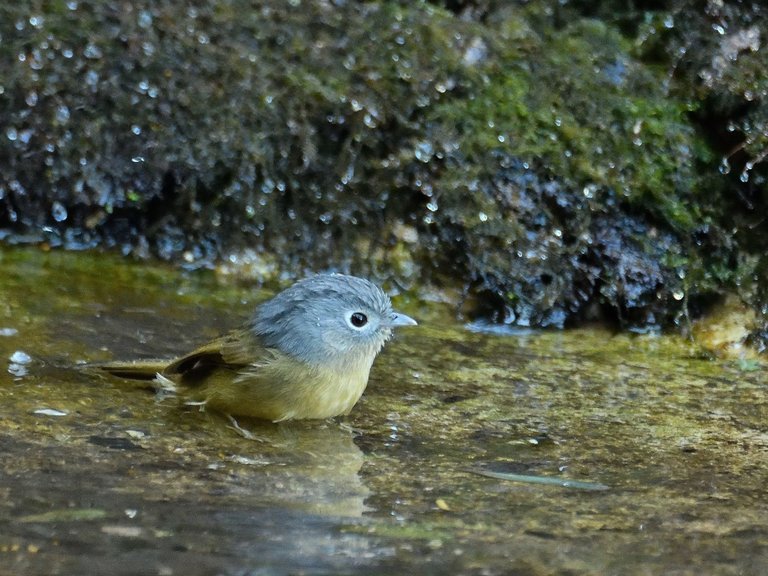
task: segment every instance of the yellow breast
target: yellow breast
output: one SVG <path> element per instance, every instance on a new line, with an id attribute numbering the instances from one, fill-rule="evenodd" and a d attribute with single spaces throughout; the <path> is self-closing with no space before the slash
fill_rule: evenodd
<path id="1" fill-rule="evenodd" d="M 355 362 L 342 362 L 322 367 L 314 366 L 299 362 L 286 356 L 280 356 L 269 362 L 249 366 L 236 372 L 222 372 L 209 375 L 204 384 L 194 392 L 194 399 L 205 403 L 206 407 L 228 414 L 278 421 L 294 419 L 322 419 L 349 413 L 363 393 L 366 387 L 373 358 L 363 358 Z"/>

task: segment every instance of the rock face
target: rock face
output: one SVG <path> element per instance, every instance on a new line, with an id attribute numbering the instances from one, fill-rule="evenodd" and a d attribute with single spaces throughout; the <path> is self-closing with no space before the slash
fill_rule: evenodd
<path id="1" fill-rule="evenodd" d="M 301 275 L 302 269 L 336 268 L 393 277 L 406 284 L 425 279 L 469 287 L 502 319 L 524 325 L 562 325 L 605 313 L 630 326 L 665 325 L 692 314 L 718 294 L 735 291 L 764 315 L 767 270 L 765 156 L 768 145 L 765 61 L 766 18 L 758 2 L 726 6 L 689 1 L 669 10 L 630 11 L 621 3 L 533 3 L 532 7 L 493 2 L 400 5 L 390 2 L 263 2 L 257 7 L 234 0 L 183 7 L 171 1 L 122 3 L 50 2 L 35 12 L 8 4 L 0 9 L 0 54 L 6 70 L 0 88 L 0 229 L 8 242 L 40 241 L 75 248 L 101 245 L 203 267 L 247 249 Z"/>

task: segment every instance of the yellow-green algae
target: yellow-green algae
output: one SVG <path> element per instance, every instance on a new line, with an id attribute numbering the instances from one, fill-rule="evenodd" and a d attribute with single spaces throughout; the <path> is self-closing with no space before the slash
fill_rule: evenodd
<path id="1" fill-rule="evenodd" d="M 768 406 L 764 368 L 744 372 L 735 364 L 710 361 L 690 342 L 665 336 L 616 334 L 600 328 L 560 332 L 480 332 L 455 321 L 451 310 L 403 296 L 396 305 L 422 322 L 418 328 L 398 335 L 375 363 L 368 392 L 346 420 L 275 425 L 243 422 L 262 442 L 243 440 L 222 417 L 179 406 L 120 380 L 94 375 L 79 363 L 180 352 L 241 321 L 267 292 L 230 284 L 209 274 L 180 274 L 167 268 L 131 264 L 113 256 L 4 249 L 0 254 L 0 329 L 0 359 L 22 350 L 31 357 L 20 376 L 3 371 L 0 380 L 1 507 L 0 563 L 18 572 L 156 573 L 162 566 L 175 573 L 263 573 L 646 574 L 760 574 L 768 560 L 768 505 L 764 494 L 768 467 Z M 507 482 L 467 473 L 467 467 L 598 482 L 610 486 L 608 491 L 590 492 Z M 34 413 L 42 408 L 67 412 L 62 417 Z"/>

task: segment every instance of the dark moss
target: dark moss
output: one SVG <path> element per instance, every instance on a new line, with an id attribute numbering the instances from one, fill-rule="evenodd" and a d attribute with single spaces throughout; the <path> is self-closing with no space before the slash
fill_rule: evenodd
<path id="1" fill-rule="evenodd" d="M 685 316 L 694 304 L 738 286 L 756 308 L 768 300 L 761 286 L 766 285 L 763 151 L 767 147 L 761 46 L 750 39 L 766 34 L 757 2 L 700 9 L 694 4 L 583 2 L 295 3 L 231 1 L 180 6 L 176 3 L 44 3 L 34 10 L 9 4 L 0 8 L 3 57 L 15 63 L 3 83 L 0 194 L 0 224 L 8 241 L 41 241 L 71 247 L 106 245 L 130 253 L 206 265 L 250 247 L 300 276 L 304 270 L 330 267 L 394 277 L 404 284 L 427 278 L 471 287 L 508 321 L 555 326 L 593 316 L 601 308 L 628 325 L 667 324 Z M 728 156 L 732 174 L 720 173 L 722 155 Z M 738 58 L 717 60 L 729 48 Z"/>
<path id="2" fill-rule="evenodd" d="M 210 259 L 244 244 L 283 252 L 291 263 L 355 261 L 354 238 L 377 231 L 390 211 L 406 217 L 407 198 L 389 198 L 388 182 L 397 167 L 389 165 L 404 139 L 419 127 L 413 116 L 440 96 L 434 85 L 451 73 L 453 55 L 451 31 L 432 10 L 409 10 L 389 5 L 334 7 L 318 3 L 292 7 L 279 1 L 255 9 L 248 3 L 234 1 L 179 9 L 175 2 L 119 5 L 77 3 L 48 5 L 30 19 L 22 8 L 3 7 L 4 50 L 17 64 L 5 113 L 6 136 L 0 153 L 11 168 L 3 174 L 1 224 L 17 232 L 32 232 L 64 245 L 119 244 L 126 251 L 152 252 L 165 258 Z M 383 177 L 372 193 L 368 184 Z"/>

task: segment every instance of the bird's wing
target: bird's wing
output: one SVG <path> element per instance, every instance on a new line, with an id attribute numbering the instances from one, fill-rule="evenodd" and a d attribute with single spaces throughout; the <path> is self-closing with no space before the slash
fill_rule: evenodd
<path id="1" fill-rule="evenodd" d="M 201 381 L 212 371 L 222 369 L 236 371 L 246 366 L 259 364 L 270 360 L 273 356 L 273 352 L 269 349 L 264 347 L 257 336 L 247 329 L 241 329 L 230 332 L 167 364 L 161 372 L 165 376 L 175 380 L 181 379 L 183 384 L 192 385 Z"/>
<path id="2" fill-rule="evenodd" d="M 258 366 L 267 364 L 275 358 L 275 351 L 264 347 L 257 336 L 247 329 L 241 329 L 232 331 L 203 345 L 190 353 L 173 360 L 154 359 L 131 361 L 118 361 L 96 365 L 99 369 L 119 377 L 140 380 L 154 380 L 158 373 L 177 384 L 192 386 L 202 383 L 207 375 L 214 371 L 231 371 L 236 372 L 247 366 Z"/>

